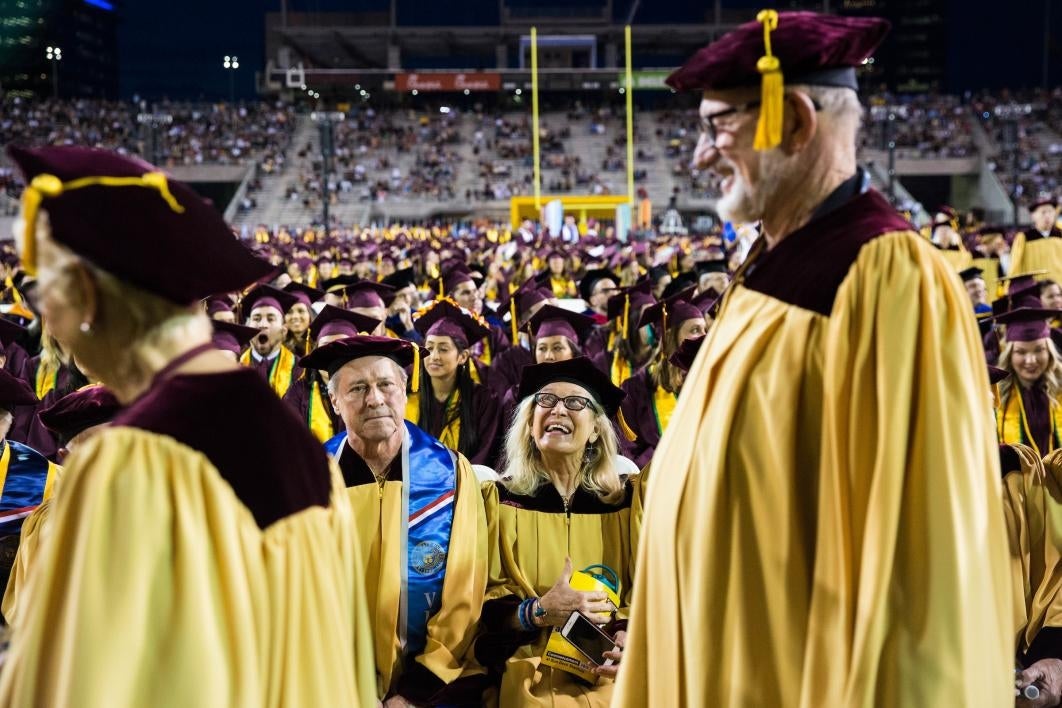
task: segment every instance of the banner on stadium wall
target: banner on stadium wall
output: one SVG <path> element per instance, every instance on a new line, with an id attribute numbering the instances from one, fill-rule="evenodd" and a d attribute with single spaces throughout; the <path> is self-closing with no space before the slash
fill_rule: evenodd
<path id="1" fill-rule="evenodd" d="M 403 73 L 395 75 L 395 90 L 404 92 L 413 90 L 429 92 L 458 91 L 498 91 L 501 87 L 501 77 L 500 73 L 482 72 L 459 73 L 437 72 L 429 73 Z"/>
<path id="2" fill-rule="evenodd" d="M 671 72 L 667 70 L 643 70 L 643 71 L 632 71 L 632 86 L 634 90 L 670 90 L 664 81 Z M 625 74 L 618 74 L 619 86 L 625 86 Z"/>

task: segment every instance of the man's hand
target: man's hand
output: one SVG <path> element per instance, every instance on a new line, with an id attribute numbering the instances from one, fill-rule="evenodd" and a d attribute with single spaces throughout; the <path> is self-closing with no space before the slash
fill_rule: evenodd
<path id="1" fill-rule="evenodd" d="M 615 679 L 619 670 L 619 665 L 622 659 L 623 650 L 625 646 L 626 631 L 618 631 L 614 638 L 615 649 L 605 652 L 603 656 L 607 659 L 612 659 L 614 663 L 609 666 L 600 666 L 593 669 L 596 675 Z"/>
<path id="2" fill-rule="evenodd" d="M 393 695 L 385 700 L 383 703 L 383 708 L 415 708 L 414 704 L 410 703 L 400 695 Z"/>
<path id="3" fill-rule="evenodd" d="M 1016 708 L 1047 708 L 1059 705 L 1062 700 L 1062 660 L 1050 658 L 1040 660 L 1022 672 L 1016 681 L 1016 687 L 1019 691 L 1026 686 L 1035 683 L 1041 693 L 1038 698 L 1030 700 L 1018 695 L 1015 704 Z"/>
<path id="4" fill-rule="evenodd" d="M 574 590 L 569 584 L 573 572 L 570 558 L 566 558 L 563 572 L 552 588 L 540 598 L 539 605 L 547 614 L 543 617 L 535 618 L 536 622 L 542 626 L 563 626 L 573 612 L 579 611 L 594 621 L 596 613 L 609 613 L 615 609 L 604 592 L 586 592 Z M 608 619 L 601 619 L 598 623 L 603 624 Z"/>

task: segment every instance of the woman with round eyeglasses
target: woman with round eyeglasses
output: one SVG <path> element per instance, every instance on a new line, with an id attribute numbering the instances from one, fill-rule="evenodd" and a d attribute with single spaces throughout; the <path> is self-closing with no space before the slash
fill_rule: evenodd
<path id="1" fill-rule="evenodd" d="M 476 644 L 476 659 L 491 670 L 498 679 L 500 706 L 609 705 L 617 665 L 595 668 L 598 680 L 593 684 L 542 663 L 541 657 L 552 632 L 559 631 L 576 611 L 588 616 L 615 636 L 618 648 L 606 656 L 619 665 L 624 635 L 614 615 L 625 616 L 628 590 L 632 585 L 632 531 L 640 517 L 640 485 L 617 473 L 617 441 L 611 421 L 625 394 L 584 356 L 565 361 L 530 365 L 523 370 L 520 387 L 520 402 L 506 437 L 507 464 L 500 482 L 484 486 L 485 508 L 493 544 L 490 585 L 482 616 L 484 630 Z M 574 571 L 598 565 L 606 566 L 617 574 L 620 608 L 613 607 L 604 592 L 580 591 L 568 585 Z"/>

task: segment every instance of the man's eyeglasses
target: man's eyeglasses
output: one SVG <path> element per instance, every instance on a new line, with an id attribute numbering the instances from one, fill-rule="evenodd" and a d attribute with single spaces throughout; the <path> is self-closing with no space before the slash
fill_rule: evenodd
<path id="1" fill-rule="evenodd" d="M 536 393 L 533 397 L 534 403 L 543 408 L 552 410 L 559 402 L 563 402 L 564 407 L 571 411 L 579 411 L 587 408 L 593 412 L 596 412 L 593 402 L 588 398 L 581 396 L 574 395 L 565 397 L 560 397 L 551 393 Z"/>
<path id="2" fill-rule="evenodd" d="M 756 100 L 728 108 L 702 117 L 701 122 L 702 131 L 707 132 L 713 144 L 717 143 L 718 132 L 722 130 L 733 130 L 732 120 L 725 120 L 730 116 L 734 116 L 761 107 L 761 100 Z M 816 112 L 823 109 L 816 99 L 810 99 Z M 722 123 L 716 123 L 722 119 Z"/>

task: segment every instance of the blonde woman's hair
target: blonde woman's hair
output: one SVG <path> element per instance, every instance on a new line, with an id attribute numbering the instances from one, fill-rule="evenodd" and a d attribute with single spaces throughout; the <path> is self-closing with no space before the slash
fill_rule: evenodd
<path id="1" fill-rule="evenodd" d="M 1057 405 L 1062 398 L 1062 357 L 1051 338 L 1045 338 L 1045 342 L 1050 356 L 1050 363 L 1041 378 L 1048 397 L 1052 405 Z M 1015 342 L 1007 341 L 1004 345 L 999 358 L 998 366 L 1010 374 L 998 384 L 1000 401 L 1006 401 L 1014 386 L 1017 376 L 1011 360 Z"/>
<path id="2" fill-rule="evenodd" d="M 212 331 L 209 319 L 198 305 L 180 305 L 119 279 L 52 240 L 46 232 L 37 236 L 43 254 L 50 251 L 48 268 L 55 274 L 51 285 L 70 306 L 78 307 L 83 294 L 77 282 L 77 267 L 84 267 L 95 284 L 96 292 L 96 312 L 89 331 L 75 336 L 94 339 L 105 351 L 106 371 L 95 371 L 99 364 L 93 362 L 94 373 L 117 382 L 143 381 L 150 377 L 159 364 L 169 360 L 171 352 L 181 349 L 189 342 L 209 341 Z"/>
<path id="3" fill-rule="evenodd" d="M 519 404 L 506 437 L 505 447 L 507 466 L 501 476 L 503 485 L 512 493 L 529 496 L 534 495 L 539 488 L 551 480 L 542 462 L 542 457 L 532 436 L 531 428 L 535 403 L 533 396 L 528 396 Z M 618 441 L 611 422 L 595 401 L 594 427 L 599 439 L 586 449 L 590 451 L 585 457 L 579 472 L 578 487 L 595 495 L 607 504 L 618 505 L 624 498 L 624 484 L 617 471 Z"/>

